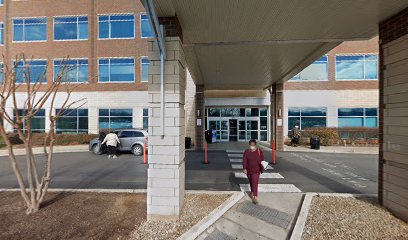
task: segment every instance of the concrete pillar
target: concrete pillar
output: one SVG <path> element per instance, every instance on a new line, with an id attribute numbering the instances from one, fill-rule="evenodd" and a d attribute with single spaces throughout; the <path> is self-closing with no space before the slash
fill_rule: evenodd
<path id="1" fill-rule="evenodd" d="M 380 97 L 379 125 L 380 131 L 379 174 L 379 184 L 378 188 L 379 201 L 387 208 L 397 216 L 408 222 L 408 93 L 408 20 L 408 7 L 406 9 L 381 23 L 379 27 L 380 51 L 379 65 Z"/>
<path id="2" fill-rule="evenodd" d="M 88 133 L 91 134 L 98 134 L 99 129 L 98 122 L 98 117 L 99 115 L 98 108 L 94 107 L 89 107 L 88 110 Z"/>
<path id="3" fill-rule="evenodd" d="M 180 213 L 183 204 L 185 184 L 185 148 L 184 144 L 185 130 L 185 112 L 184 108 L 185 102 L 186 72 L 183 48 L 179 37 L 166 37 L 166 41 L 167 57 L 165 63 L 165 125 L 164 134 L 163 136 L 161 130 L 160 89 L 160 57 L 157 45 L 154 41 L 149 42 L 148 50 L 150 63 L 149 72 L 149 84 L 148 88 L 149 100 L 149 156 L 147 202 L 147 209 L 148 219 L 177 219 Z"/>
<path id="4" fill-rule="evenodd" d="M 204 141 L 205 121 L 205 108 L 204 104 L 205 100 L 204 91 L 204 85 L 196 85 L 195 105 L 197 122 L 201 122 L 201 126 L 200 127 L 197 123 L 196 126 L 196 131 L 195 136 L 196 134 L 195 146 L 196 150 L 203 150 L 204 148 Z"/>
<path id="5" fill-rule="evenodd" d="M 275 83 L 272 87 L 272 94 L 271 98 L 272 106 L 272 112 L 274 116 L 275 121 L 272 121 L 273 127 L 275 128 L 272 128 L 274 136 L 276 143 L 276 148 L 279 152 L 284 150 L 284 139 L 285 141 L 284 132 L 284 101 L 283 103 L 284 97 L 283 91 L 284 89 L 284 84 L 282 83 Z"/>
<path id="6" fill-rule="evenodd" d="M 43 109 L 45 109 L 45 132 L 49 132 L 50 130 L 50 109 L 51 108 L 47 107 Z M 56 111 L 55 108 L 54 111 Z"/>

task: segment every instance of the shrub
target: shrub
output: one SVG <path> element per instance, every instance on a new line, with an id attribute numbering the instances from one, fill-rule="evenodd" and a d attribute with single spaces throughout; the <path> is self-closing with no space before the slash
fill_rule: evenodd
<path id="1" fill-rule="evenodd" d="M 311 137 L 316 137 L 320 138 L 321 142 L 321 145 L 326 146 L 330 146 L 334 144 L 337 144 L 339 138 L 337 129 L 335 128 L 309 128 L 311 129 L 307 129 L 303 132 L 302 137 L 307 137 L 308 139 Z"/>

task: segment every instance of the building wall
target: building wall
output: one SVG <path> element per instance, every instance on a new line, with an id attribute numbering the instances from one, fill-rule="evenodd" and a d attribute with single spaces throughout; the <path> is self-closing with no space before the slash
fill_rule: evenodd
<path id="1" fill-rule="evenodd" d="M 186 85 L 185 104 L 185 109 L 186 127 L 186 131 L 185 135 L 186 137 L 190 137 L 192 139 L 192 143 L 194 146 L 195 142 L 196 132 L 196 101 L 195 97 L 196 93 L 196 86 L 189 72 L 187 71 Z"/>
<path id="2" fill-rule="evenodd" d="M 83 107 L 89 109 L 89 133 L 97 133 L 98 108 L 133 108 L 133 127 L 143 127 L 143 106 L 147 107 L 147 82 L 141 82 L 141 67 L 140 58 L 147 55 L 147 44 L 148 38 L 141 38 L 140 15 L 145 11 L 140 1 L 128 0 L 71 0 L 59 1 L 41 0 L 19 1 L 5 0 L 5 4 L 0 7 L 0 22 L 4 22 L 4 45 L 0 45 L 0 52 L 6 58 L 0 62 L 11 64 L 18 54 L 24 53 L 27 59 L 41 59 L 48 60 L 47 80 L 49 85 L 53 80 L 53 60 L 64 58 L 88 58 L 88 82 L 77 86 L 73 98 L 80 97 L 86 98 L 88 103 Z M 123 57 L 135 59 L 135 82 L 129 83 L 98 83 L 98 58 L 112 58 Z M 98 39 L 98 15 L 107 14 L 122 14 L 120 13 L 135 14 L 135 39 Z M 13 19 L 21 17 L 47 17 L 47 41 L 41 42 L 13 42 Z M 81 16 L 88 15 L 88 40 L 74 40 L 54 41 L 54 23 L 53 18 L 57 16 Z M 22 84 L 19 90 L 24 92 L 26 84 Z"/>
<path id="3" fill-rule="evenodd" d="M 406 9 L 380 24 L 380 87 L 380 143 L 381 145 L 379 157 L 379 199 L 382 204 L 396 215 L 408 222 L 408 123 L 407 119 L 408 115 L 408 22 L 408 7 Z"/>

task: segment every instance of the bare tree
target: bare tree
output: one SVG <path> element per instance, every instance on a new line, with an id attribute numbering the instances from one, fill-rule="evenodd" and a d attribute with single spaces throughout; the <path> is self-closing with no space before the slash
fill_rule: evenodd
<path id="1" fill-rule="evenodd" d="M 69 84 L 69 79 L 67 82 L 67 75 L 73 68 L 63 63 L 67 61 L 61 61 L 60 70 L 59 74 L 55 76 L 52 82 L 46 82 L 46 71 L 40 74 L 37 73 L 33 74 L 33 70 L 23 53 L 16 57 L 15 61 L 11 63 L 5 59 L 3 67 L 3 81 L 0 86 L 0 133 L 7 147 L 13 170 L 18 182 L 21 195 L 26 205 L 26 214 L 36 213 L 40 208 L 48 189 L 51 179 L 51 169 L 53 158 L 53 151 L 55 139 L 55 128 L 57 119 L 66 112 L 82 107 L 86 102 L 85 98 L 73 101 L 70 100 L 73 92 L 79 85 Z M 45 107 L 49 108 L 49 129 L 44 136 L 44 154 L 46 159 L 45 163 L 38 167 L 37 157 L 33 152 L 33 146 L 32 119 Z M 10 140 L 7 130 L 6 123 L 10 124 L 22 142 L 25 148 L 26 174 L 23 173 L 18 163 L 14 150 L 13 144 Z M 13 115 L 7 111 L 7 107 L 13 108 Z M 23 101 L 17 97 L 18 94 L 25 96 Z M 59 101 L 62 99 L 62 103 L 57 106 L 56 102 L 57 96 Z M 60 110 L 54 111 L 55 107 Z"/>

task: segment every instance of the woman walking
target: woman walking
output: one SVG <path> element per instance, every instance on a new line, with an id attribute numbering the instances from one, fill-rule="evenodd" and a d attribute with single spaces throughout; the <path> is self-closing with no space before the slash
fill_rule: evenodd
<path id="1" fill-rule="evenodd" d="M 260 175 L 263 170 L 263 167 L 261 163 L 264 159 L 264 156 L 262 151 L 258 148 L 257 149 L 257 144 L 256 140 L 253 139 L 249 141 L 249 149 L 248 149 L 244 152 L 243 159 L 243 172 L 247 175 L 250 185 L 251 191 L 251 195 L 253 203 L 256 204 L 258 203 L 258 187 Z"/>

